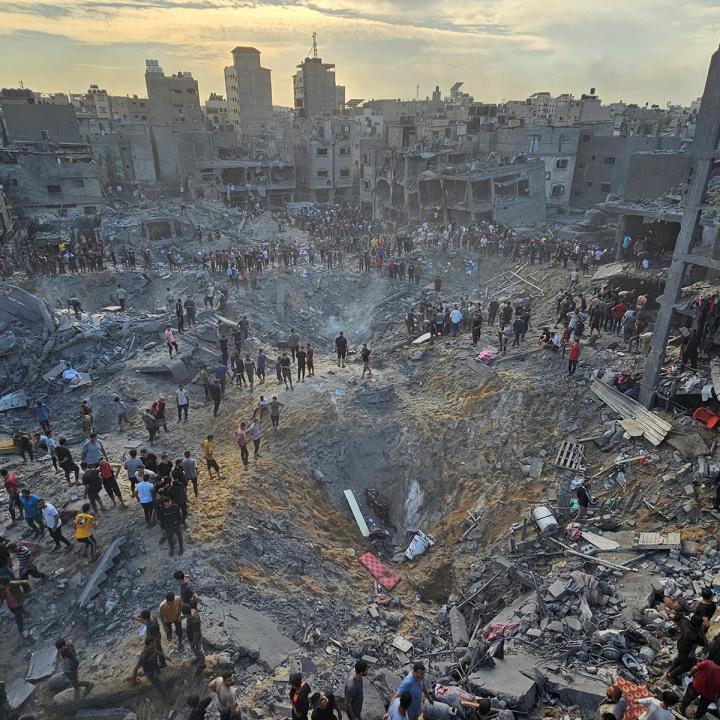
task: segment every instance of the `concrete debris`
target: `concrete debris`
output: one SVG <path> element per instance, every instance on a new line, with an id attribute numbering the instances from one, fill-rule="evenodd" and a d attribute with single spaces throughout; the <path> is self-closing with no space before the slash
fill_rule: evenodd
<path id="1" fill-rule="evenodd" d="M 76 603 L 78 607 L 83 608 L 94 598 L 101 592 L 100 586 L 106 580 L 109 573 L 112 568 L 115 558 L 119 555 L 126 540 L 126 536 L 119 536 L 114 539 L 103 553 L 96 565 L 90 577 L 87 581 L 84 588 L 77 598 Z"/>
<path id="2" fill-rule="evenodd" d="M 203 602 L 203 636 L 210 646 L 218 650 L 229 649 L 257 663 L 267 671 L 274 670 L 299 649 L 296 643 L 282 633 L 272 619 L 250 608 L 234 603 L 227 603 L 215 598 L 205 598 Z"/>
<path id="3" fill-rule="evenodd" d="M 8 410 L 28 407 L 29 403 L 29 400 L 24 390 L 19 390 L 0 397 L 0 413 Z"/>
<path id="4" fill-rule="evenodd" d="M 9 704 L 12 709 L 19 709 L 34 691 L 36 686 L 21 678 L 17 678 L 5 685 L 5 690 Z"/>
<path id="5" fill-rule="evenodd" d="M 137 715 L 133 712 L 129 710 L 121 708 L 109 708 L 105 709 L 79 710 L 75 715 L 75 720 L 137 720 Z"/>
<path id="6" fill-rule="evenodd" d="M 57 650 L 54 645 L 48 645 L 33 651 L 26 676 L 26 680 L 31 681 L 35 681 L 43 679 L 50 676 L 54 672 L 57 655 Z"/>

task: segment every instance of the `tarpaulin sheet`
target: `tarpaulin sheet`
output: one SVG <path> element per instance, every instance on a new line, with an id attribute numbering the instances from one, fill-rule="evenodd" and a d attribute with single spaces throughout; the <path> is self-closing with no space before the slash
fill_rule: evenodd
<path id="1" fill-rule="evenodd" d="M 370 573 L 386 590 L 391 591 L 400 581 L 400 576 L 392 572 L 375 556 L 369 552 L 359 557 L 359 561 Z"/>

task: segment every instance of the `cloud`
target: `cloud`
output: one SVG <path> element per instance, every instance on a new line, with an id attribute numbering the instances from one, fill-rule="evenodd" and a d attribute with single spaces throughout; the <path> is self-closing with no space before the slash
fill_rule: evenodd
<path id="1" fill-rule="evenodd" d="M 144 58 L 156 57 L 168 72 L 190 69 L 199 80 L 202 95 L 224 91 L 223 66 L 230 62 L 230 50 L 236 45 L 253 45 L 261 51 L 263 65 L 272 69 L 274 101 L 278 104 L 292 104 L 291 74 L 310 48 L 312 32 L 317 30 L 322 58 L 336 64 L 337 80 L 347 86 L 348 97 L 414 97 L 416 83 L 426 95 L 436 84 L 445 90 L 458 79 L 476 98 L 491 101 L 525 97 L 534 90 L 581 93 L 594 85 L 606 101 L 689 101 L 701 91 L 710 54 L 716 49 L 720 23 L 716 0 L 549 0 L 281 0 L 60 0 L 56 3 L 11 0 L 0 5 L 0 85 L 12 85 L 21 77 L 29 87 L 50 91 L 70 85 L 75 92 L 96 82 L 117 93 L 144 92 Z"/>

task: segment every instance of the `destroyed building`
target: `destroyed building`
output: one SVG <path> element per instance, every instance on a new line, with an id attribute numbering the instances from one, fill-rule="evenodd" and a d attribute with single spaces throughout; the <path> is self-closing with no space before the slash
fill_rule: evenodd
<path id="1" fill-rule="evenodd" d="M 94 160 L 89 144 L 83 140 L 74 108 L 69 105 L 48 105 L 36 103 L 30 91 L 22 98 L 0 95 L 0 179 L 16 212 L 30 217 L 45 214 L 64 217 L 95 214 L 104 206 L 104 197 L 98 165 Z"/>

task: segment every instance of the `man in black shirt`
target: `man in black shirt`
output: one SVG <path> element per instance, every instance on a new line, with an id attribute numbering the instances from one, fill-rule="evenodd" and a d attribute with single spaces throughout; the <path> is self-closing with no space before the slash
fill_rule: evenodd
<path id="1" fill-rule="evenodd" d="M 288 383 L 291 390 L 293 390 L 292 374 L 291 367 L 291 362 L 290 358 L 287 353 L 288 352 L 283 352 L 280 361 L 282 375 L 283 381 L 284 379 L 286 390 L 288 387 Z"/>
<path id="2" fill-rule="evenodd" d="M 80 681 L 78 676 L 79 662 L 73 645 L 66 642 L 66 639 L 58 639 L 55 644 L 58 651 L 62 671 L 74 689 L 76 698 L 79 694 L 81 687 L 85 687 L 85 697 L 91 690 L 94 683 L 87 681 Z"/>
<path id="3" fill-rule="evenodd" d="M 199 663 L 199 669 L 205 668 L 205 657 L 202 645 L 201 619 L 197 609 L 193 609 L 189 604 L 182 605 L 182 614 L 186 619 L 186 635 L 191 648 L 195 656 L 193 663 Z"/>
<path id="4" fill-rule="evenodd" d="M 310 703 L 312 708 L 311 720 L 342 720 L 342 715 L 336 703 L 333 692 L 327 692 L 323 693 L 315 692 L 310 699 Z"/>
<path id="5" fill-rule="evenodd" d="M 182 555 L 184 551 L 183 540 L 181 528 L 184 522 L 180 508 L 172 500 L 169 496 L 166 496 L 161 505 L 156 510 L 156 515 L 170 547 L 170 554 L 172 557 L 175 553 L 175 538 L 177 538 L 179 546 L 179 554 Z"/>
<path id="6" fill-rule="evenodd" d="M 143 462 L 143 466 L 149 471 L 157 473 L 158 471 L 158 464 L 156 455 L 145 448 L 140 449 L 140 458 Z"/>
<path id="7" fill-rule="evenodd" d="M 100 493 L 103 488 L 102 480 L 97 468 L 88 469 L 87 463 L 82 462 L 80 467 L 83 471 L 82 482 L 85 488 L 84 496 L 90 503 L 94 512 L 98 513 L 98 505 L 102 512 L 106 510 L 100 497 Z"/>
<path id="8" fill-rule="evenodd" d="M 173 463 L 168 458 L 167 453 L 163 453 L 161 456 L 161 460 L 157 466 L 157 473 L 161 478 L 170 477 L 173 469 Z"/>
<path id="9" fill-rule="evenodd" d="M 681 682 L 681 676 L 690 670 L 695 662 L 694 653 L 696 646 L 703 646 L 707 644 L 703 619 L 700 615 L 693 615 L 688 619 L 685 615 L 676 614 L 674 620 L 680 629 L 680 636 L 677 642 L 677 654 L 668 671 L 667 678 L 678 684 Z"/>
<path id="10" fill-rule="evenodd" d="M 304 383 L 306 368 L 306 360 L 307 354 L 302 346 L 298 346 L 295 351 L 295 355 L 297 360 L 297 380 Z"/>
<path id="11" fill-rule="evenodd" d="M 345 360 L 347 352 L 347 340 L 344 336 L 343 332 L 341 330 L 338 337 L 335 340 L 335 347 L 337 355 L 338 361 L 337 360 L 338 367 L 345 368 Z"/>
<path id="12" fill-rule="evenodd" d="M 73 459 L 71 452 L 67 447 L 67 440 L 63 437 L 61 437 L 58 444 L 55 449 L 56 458 L 59 466 L 63 469 L 67 483 L 70 484 L 70 477 L 71 473 L 75 473 L 75 485 L 79 485 L 79 468 Z"/>
<path id="13" fill-rule="evenodd" d="M 167 695 L 159 676 L 162 667 L 164 667 L 164 657 L 157 651 L 154 640 L 150 637 L 146 637 L 143 651 L 142 651 L 134 668 L 132 678 L 134 683 L 138 683 L 138 671 L 142 669 L 149 682 L 159 691 L 166 702 L 168 701 Z"/>

